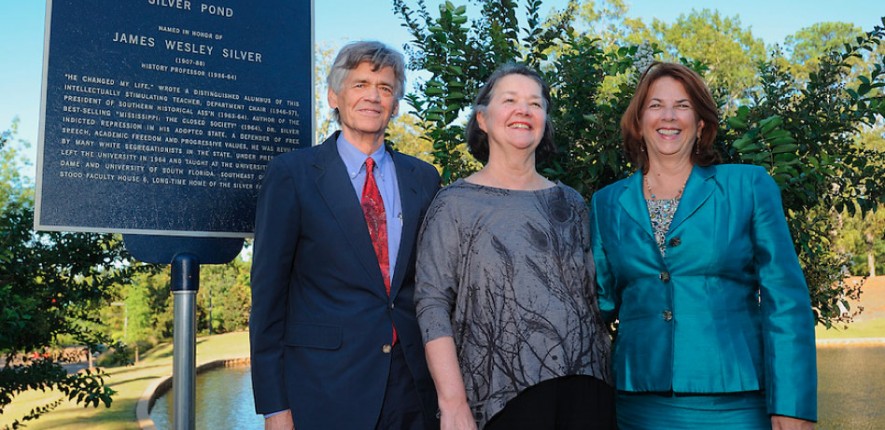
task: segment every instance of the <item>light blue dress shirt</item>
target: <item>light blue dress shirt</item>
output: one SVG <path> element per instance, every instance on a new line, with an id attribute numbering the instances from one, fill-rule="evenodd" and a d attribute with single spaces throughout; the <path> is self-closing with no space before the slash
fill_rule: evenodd
<path id="1" fill-rule="evenodd" d="M 383 200 L 387 222 L 387 227 L 389 259 L 389 277 L 393 280 L 402 233 L 402 208 L 395 167 L 391 156 L 383 144 L 379 149 L 370 155 L 375 160 L 375 179 Z M 358 200 L 362 199 L 362 193 L 366 178 L 366 170 L 365 161 L 368 157 L 345 139 L 342 132 L 337 139 L 337 149 L 344 163 Z"/>

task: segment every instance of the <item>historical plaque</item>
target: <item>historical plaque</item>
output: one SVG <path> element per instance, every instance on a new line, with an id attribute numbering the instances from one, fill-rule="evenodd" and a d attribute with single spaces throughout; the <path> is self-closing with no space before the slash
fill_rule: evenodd
<path id="1" fill-rule="evenodd" d="M 49 0 L 47 10 L 43 92 L 38 159 L 35 229 L 217 237 L 246 237 L 252 234 L 258 188 L 267 162 L 276 154 L 312 144 L 313 57 L 311 1 L 281 0 L 252 1 L 242 0 L 193 1 L 185 0 Z"/>

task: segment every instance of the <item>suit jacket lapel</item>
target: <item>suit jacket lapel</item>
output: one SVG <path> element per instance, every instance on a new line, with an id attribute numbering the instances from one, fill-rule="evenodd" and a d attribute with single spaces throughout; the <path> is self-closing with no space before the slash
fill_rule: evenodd
<path id="1" fill-rule="evenodd" d="M 710 166 L 705 167 L 701 166 L 695 166 L 692 171 L 688 179 L 676 212 L 668 230 L 674 232 L 676 228 L 697 211 L 699 207 L 703 205 L 712 194 L 716 187 L 715 174 L 715 168 Z"/>
<path id="2" fill-rule="evenodd" d="M 625 212 L 654 240 L 651 222 L 643 192 L 642 172 L 636 172 L 626 180 L 619 201 Z"/>
<path id="3" fill-rule="evenodd" d="M 411 259 L 416 239 L 417 225 L 420 215 L 419 200 L 414 171 L 416 166 L 396 151 L 390 151 L 395 167 L 402 211 L 402 232 L 393 279 L 391 279 L 391 297 L 395 297 L 401 286 Z"/>
<path id="4" fill-rule="evenodd" d="M 345 166 L 338 153 L 336 145 L 338 133 L 336 132 L 323 143 L 317 152 L 317 156 L 314 166 L 316 170 L 315 180 L 320 194 L 323 198 L 351 246 L 352 252 L 356 253 L 357 257 L 369 277 L 376 279 L 375 285 L 383 285 L 382 276 L 374 250 L 360 203 L 354 191 Z M 386 295 L 383 286 L 378 292 Z"/>

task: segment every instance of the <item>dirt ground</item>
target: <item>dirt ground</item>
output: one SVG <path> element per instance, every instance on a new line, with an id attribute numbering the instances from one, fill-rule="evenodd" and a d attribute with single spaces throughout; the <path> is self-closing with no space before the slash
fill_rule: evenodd
<path id="1" fill-rule="evenodd" d="M 863 306 L 864 310 L 860 315 L 855 318 L 856 321 L 885 318 L 885 276 L 876 276 L 867 279 L 861 288 L 862 293 L 859 301 L 850 300 L 852 307 Z M 849 278 L 850 282 L 860 278 Z"/>

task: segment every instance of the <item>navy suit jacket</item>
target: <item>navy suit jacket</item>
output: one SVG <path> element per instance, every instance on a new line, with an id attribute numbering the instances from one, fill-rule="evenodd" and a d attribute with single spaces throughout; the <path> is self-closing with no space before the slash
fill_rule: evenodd
<path id="1" fill-rule="evenodd" d="M 641 172 L 606 187 L 594 194 L 591 211 L 592 247 L 596 266 L 600 309 L 609 320 L 619 318 L 619 327 L 613 350 L 613 370 L 618 390 L 637 392 L 718 393 L 765 390 L 769 413 L 816 420 L 816 358 L 813 315 L 807 287 L 786 222 L 777 185 L 762 167 L 742 165 L 694 166 L 666 237 L 666 257 L 660 254 L 643 194 Z"/>
<path id="2" fill-rule="evenodd" d="M 395 326 L 410 370 L 423 401 L 426 416 L 435 417 L 437 406 L 435 392 L 426 363 L 413 300 L 416 235 L 426 210 L 439 188 L 439 176 L 433 165 L 390 150 L 396 170 L 402 206 L 402 237 L 388 297 L 359 201 L 336 147 L 337 132 L 321 145 L 281 155 L 270 162 L 259 194 L 252 268 L 252 311 L 250 321 L 252 380 L 257 413 L 265 414 L 290 408 L 298 430 L 325 429 L 374 429 L 382 406 L 390 365 L 391 325 Z"/>

